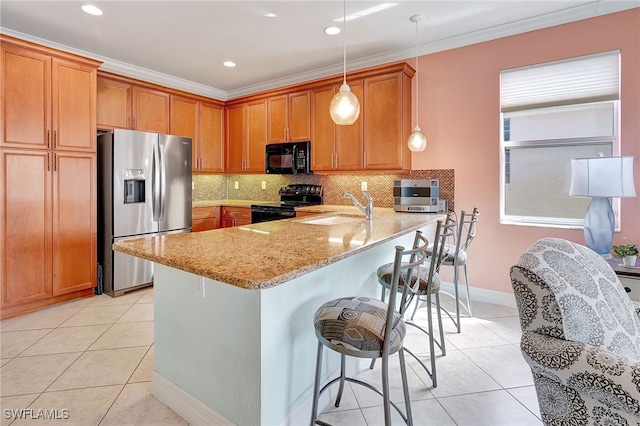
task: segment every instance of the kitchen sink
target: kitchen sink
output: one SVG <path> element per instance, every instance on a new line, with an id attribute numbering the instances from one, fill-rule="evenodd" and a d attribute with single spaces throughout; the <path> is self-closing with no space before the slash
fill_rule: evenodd
<path id="1" fill-rule="evenodd" d="M 314 219 L 309 219 L 299 222 L 305 224 L 318 225 L 335 225 L 356 222 L 360 222 L 366 219 L 360 216 L 336 215 L 334 216 L 325 217 Z"/>

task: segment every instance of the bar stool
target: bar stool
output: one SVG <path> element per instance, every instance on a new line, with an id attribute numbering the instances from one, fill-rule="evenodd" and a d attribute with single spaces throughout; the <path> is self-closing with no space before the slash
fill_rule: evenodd
<path id="1" fill-rule="evenodd" d="M 437 256 L 431 256 L 426 260 L 430 265 L 425 264 L 418 266 L 418 273 L 413 279 L 419 282 L 412 281 L 410 285 L 417 286 L 417 290 L 409 295 L 416 298 L 416 310 L 421 297 L 426 297 L 427 307 L 427 329 L 413 321 L 415 308 L 411 320 L 405 320 L 406 324 L 415 327 L 429 336 L 430 369 L 411 351 L 405 346 L 405 351 L 417 360 L 419 364 L 423 367 L 431 379 L 434 387 L 437 387 L 437 379 L 435 353 L 436 344 L 441 352 L 442 356 L 446 355 L 445 341 L 443 328 L 439 293 L 440 287 L 440 278 L 438 272 L 444 256 L 444 249 L 446 242 L 454 237 L 455 223 L 438 221 L 436 227 L 433 245 L 429 247 L 428 253 L 435 252 Z M 377 271 L 378 281 L 382 285 L 381 300 L 385 301 L 385 291 L 390 290 L 394 263 L 389 263 L 379 267 Z M 439 330 L 439 342 L 435 338 L 433 330 L 432 305 L 432 296 L 435 300 L 436 312 Z M 404 277 L 401 276 L 397 291 L 404 292 Z M 420 243 L 417 234 L 414 243 L 414 248 Z M 374 368 L 375 358 L 371 363 L 370 368 Z"/>
<path id="2" fill-rule="evenodd" d="M 398 411 L 408 426 L 413 424 L 406 372 L 403 343 L 406 331 L 405 321 L 401 318 L 410 300 L 409 294 L 417 290 L 417 286 L 405 286 L 400 298 L 399 311 L 395 309 L 397 291 L 401 275 L 406 282 L 415 282 L 411 279 L 418 273 L 418 268 L 426 259 L 427 239 L 418 231 L 416 248 L 406 250 L 401 246 L 396 246 L 391 282 L 389 303 L 366 297 L 349 297 L 332 300 L 322 305 L 316 312 L 314 318 L 314 325 L 318 343 L 311 424 L 327 424 L 317 420 L 318 401 L 321 394 L 332 385 L 339 381 L 339 388 L 335 404 L 338 408 L 343 393 L 345 380 L 367 387 L 383 397 L 385 425 L 391 425 L 391 407 Z M 363 381 L 345 376 L 346 356 L 361 358 L 382 359 L 382 391 Z M 405 404 L 405 413 L 390 399 L 388 367 L 389 356 L 398 353 Z M 320 389 L 322 366 L 322 353 L 325 346 L 341 355 L 340 376 L 330 381 Z"/>

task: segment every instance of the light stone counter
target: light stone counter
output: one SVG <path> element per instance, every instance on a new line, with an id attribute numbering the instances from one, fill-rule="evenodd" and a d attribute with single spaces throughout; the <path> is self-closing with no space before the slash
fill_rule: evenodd
<path id="1" fill-rule="evenodd" d="M 160 236 L 122 241 L 113 245 L 115 250 L 201 276 L 247 289 L 263 289 L 275 286 L 364 251 L 422 227 L 428 222 L 445 217 L 440 214 L 397 213 L 388 208 L 374 208 L 374 219 L 368 222 L 356 207 L 343 206 L 321 206 L 314 211 L 333 211 L 319 216 L 282 220 L 195 233 L 168 234 Z M 319 218 L 348 213 L 353 220 L 345 223 L 330 225 L 316 225 L 306 223 Z"/>
<path id="2" fill-rule="evenodd" d="M 393 260 L 395 245 L 412 245 L 414 230 L 421 229 L 429 239 L 433 237 L 436 220 L 445 218 L 439 214 L 396 213 L 390 209 L 374 209 L 374 221 L 366 221 L 356 208 L 322 206 L 335 212 L 312 216 L 188 234 L 174 234 L 116 243 L 116 250 L 156 262 L 154 281 L 154 367 L 151 387 L 153 395 L 193 425 L 235 424 L 251 426 L 309 424 L 317 345 L 313 324 L 313 313 L 326 301 L 345 296 L 379 297 L 381 289 L 376 277 L 377 267 Z M 326 381 L 339 370 L 340 356 L 325 350 L 322 381 Z M 310 220 L 332 218 L 338 216 L 348 222 L 332 225 L 308 224 Z M 329 390 L 320 401 L 321 411 L 328 403 Z"/>

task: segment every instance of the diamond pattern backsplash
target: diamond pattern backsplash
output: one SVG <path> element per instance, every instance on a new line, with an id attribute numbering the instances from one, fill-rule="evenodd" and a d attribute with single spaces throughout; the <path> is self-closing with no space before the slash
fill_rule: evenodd
<path id="1" fill-rule="evenodd" d="M 455 174 L 453 169 L 444 169 L 440 170 L 419 170 L 406 173 L 322 175 L 317 174 L 293 176 L 289 175 L 193 175 L 194 188 L 193 193 L 193 201 L 203 201 L 225 199 L 265 201 L 279 201 L 278 188 L 290 184 L 314 184 L 323 186 L 324 204 L 337 205 L 351 205 L 350 201 L 343 198 L 342 194 L 346 191 L 353 193 L 357 198 L 361 191 L 361 182 L 367 181 L 368 192 L 373 198 L 375 207 L 393 207 L 392 189 L 394 180 L 403 179 L 438 179 L 440 186 L 440 199 L 448 201 L 450 210 L 455 210 L 454 199 L 455 192 L 454 183 Z M 262 189 L 263 181 L 266 189 Z"/>

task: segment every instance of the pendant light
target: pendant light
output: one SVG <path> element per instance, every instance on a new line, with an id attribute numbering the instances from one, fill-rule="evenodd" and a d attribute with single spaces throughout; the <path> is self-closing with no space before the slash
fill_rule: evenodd
<path id="1" fill-rule="evenodd" d="M 346 82 L 346 0 L 343 1 L 343 24 L 344 38 L 343 61 L 343 83 L 340 88 L 338 93 L 332 98 L 329 109 L 331 117 L 335 124 L 340 125 L 352 125 L 357 119 L 360 112 L 360 105 L 358 100 L 354 93 L 351 92 L 349 87 Z"/>
<path id="2" fill-rule="evenodd" d="M 414 152 L 424 151 L 427 145 L 427 141 L 418 124 L 419 115 L 418 114 L 418 78 L 419 74 L 418 41 L 418 22 L 425 17 L 422 15 L 412 15 L 409 20 L 416 24 L 416 67 L 415 80 L 415 109 L 414 118 L 415 126 L 412 133 L 410 135 L 407 142 L 409 149 Z"/>

